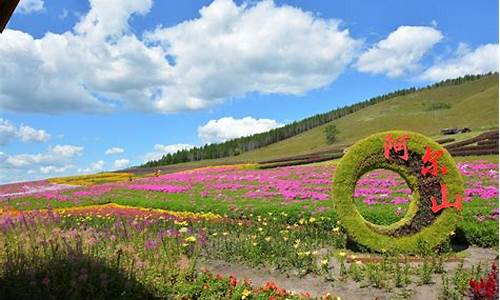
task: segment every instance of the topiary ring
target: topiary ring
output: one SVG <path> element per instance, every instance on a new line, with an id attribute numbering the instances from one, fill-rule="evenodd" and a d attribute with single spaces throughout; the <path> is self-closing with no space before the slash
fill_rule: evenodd
<path id="1" fill-rule="evenodd" d="M 454 230 L 458 219 L 460 207 L 448 207 L 433 213 L 432 196 L 437 204 L 442 203 L 445 194 L 442 190 L 442 185 L 446 187 L 446 194 L 451 204 L 455 201 L 455 197 L 462 197 L 464 189 L 463 180 L 452 157 L 443 147 L 432 140 L 418 133 L 398 131 L 389 131 L 375 134 L 356 143 L 341 160 L 336 170 L 333 188 L 333 196 L 335 209 L 343 227 L 351 238 L 361 244 L 375 251 L 397 251 L 407 253 L 418 253 L 422 240 L 430 247 L 434 248 L 444 242 Z M 386 169 L 398 173 L 407 183 L 413 194 L 413 198 L 404 217 L 399 221 L 387 226 L 374 224 L 364 219 L 357 209 L 353 197 L 357 181 L 366 173 L 376 169 Z M 435 176 L 430 175 L 422 171 L 424 157 L 429 147 L 434 151 L 444 151 L 438 160 L 440 173 Z M 397 148 L 387 149 L 387 137 L 403 141 L 407 149 Z"/>

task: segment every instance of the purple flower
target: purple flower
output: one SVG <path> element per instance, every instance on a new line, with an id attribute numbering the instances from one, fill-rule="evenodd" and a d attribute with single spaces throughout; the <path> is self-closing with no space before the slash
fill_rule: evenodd
<path id="1" fill-rule="evenodd" d="M 155 240 L 147 240 L 144 245 L 144 248 L 147 250 L 152 250 L 157 248 L 158 246 L 158 242 Z"/>

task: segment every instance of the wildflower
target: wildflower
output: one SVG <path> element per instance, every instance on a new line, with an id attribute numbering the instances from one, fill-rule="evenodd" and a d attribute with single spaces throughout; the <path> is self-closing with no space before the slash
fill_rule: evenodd
<path id="1" fill-rule="evenodd" d="M 262 226 L 261 228 L 260 226 L 258 229 L 259 232 L 262 232 L 263 230 Z"/>
<path id="2" fill-rule="evenodd" d="M 320 262 L 322 266 L 327 266 L 329 262 L 329 260 L 327 259 L 322 259 L 324 260 L 320 260 L 322 261 Z"/>
<path id="3" fill-rule="evenodd" d="M 253 246 L 257 246 L 257 243 L 255 242 L 252 243 Z"/>
<path id="4" fill-rule="evenodd" d="M 155 240 L 147 240 L 144 245 L 144 248 L 147 250 L 151 250 L 155 249 L 158 245 L 157 241 Z"/>
<path id="5" fill-rule="evenodd" d="M 226 236 L 230 234 L 227 232 L 223 232 L 223 236 Z"/>
<path id="6" fill-rule="evenodd" d="M 179 229 L 179 232 L 182 233 L 187 233 L 188 232 L 188 228 L 187 227 L 183 227 Z"/>
<path id="7" fill-rule="evenodd" d="M 229 279 L 230 285 L 235 286 L 237 285 L 237 280 L 234 276 L 230 275 L 232 276 L 229 276 Z"/>
<path id="8" fill-rule="evenodd" d="M 242 293 L 242 295 L 241 299 L 245 299 L 249 296 L 250 296 L 252 292 L 250 290 L 246 289 L 244 289 Z"/>
<path id="9" fill-rule="evenodd" d="M 185 241 L 188 242 L 195 242 L 196 241 L 196 237 L 194 236 L 190 236 L 186 238 Z"/>
<path id="10" fill-rule="evenodd" d="M 268 236 L 264 239 L 268 242 L 272 241 L 271 240 L 271 237 L 269 236 Z"/>
<path id="11" fill-rule="evenodd" d="M 310 217 L 309 222 L 312 223 L 316 221 L 316 218 L 312 217 Z"/>
<path id="12" fill-rule="evenodd" d="M 359 260 L 356 260 L 355 263 L 356 265 L 360 265 L 363 263 Z"/>
<path id="13" fill-rule="evenodd" d="M 334 227 L 332 230 L 333 232 L 338 233 L 340 230 L 340 228 L 338 227 Z"/>
<path id="14" fill-rule="evenodd" d="M 211 235 L 213 236 L 217 236 L 218 234 L 219 233 L 215 232 Z"/>
<path id="15" fill-rule="evenodd" d="M 345 257 L 346 256 L 346 252 L 340 252 L 337 254 L 341 257 Z"/>

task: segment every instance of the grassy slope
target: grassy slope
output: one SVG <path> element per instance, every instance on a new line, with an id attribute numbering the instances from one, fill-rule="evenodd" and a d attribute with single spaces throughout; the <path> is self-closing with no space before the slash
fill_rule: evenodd
<path id="1" fill-rule="evenodd" d="M 337 145 L 349 144 L 376 132 L 395 129 L 416 131 L 435 138 L 441 137 L 440 129 L 448 127 L 470 127 L 474 132 L 451 136 L 458 140 L 474 136 L 480 131 L 498 128 L 498 116 L 499 110 L 498 99 L 499 95 L 498 74 L 455 86 L 435 88 L 404 96 L 394 98 L 374 105 L 335 121 L 339 132 Z M 268 159 L 319 151 L 327 147 L 323 131 L 326 124 L 296 136 L 238 156 L 219 159 L 201 161 L 179 164 L 175 166 L 184 166 L 199 167 L 220 164 L 247 162 L 255 162 Z M 426 110 L 434 103 L 448 103 L 452 108 L 433 111 Z"/>
<path id="2" fill-rule="evenodd" d="M 440 129 L 448 127 L 468 127 L 476 131 L 471 134 L 476 135 L 478 131 L 494 128 L 498 128 L 498 115 L 499 111 L 498 100 L 499 95 L 498 84 L 498 76 L 494 75 L 476 81 L 468 82 L 458 86 L 442 87 L 423 91 L 413 94 L 394 98 L 382 103 L 371 106 L 335 121 L 334 122 L 339 130 L 338 144 L 352 143 L 375 132 L 397 129 L 410 130 L 422 133 L 436 138 L 440 136 Z M 323 130 L 326 124 L 299 135 L 254 151 L 245 153 L 238 157 L 230 158 L 225 160 L 246 161 L 253 161 L 320 150 L 326 147 Z M 451 105 L 451 109 L 443 109 L 435 111 L 426 110 L 433 103 L 446 103 Z"/>

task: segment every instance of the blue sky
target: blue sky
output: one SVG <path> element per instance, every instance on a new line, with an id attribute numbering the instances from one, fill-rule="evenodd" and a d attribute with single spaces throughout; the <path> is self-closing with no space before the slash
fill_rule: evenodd
<path id="1" fill-rule="evenodd" d="M 137 164 L 183 147 L 219 141 L 264 130 L 400 88 L 425 85 L 440 80 L 470 73 L 481 73 L 498 70 L 498 1 L 235 1 L 97 0 L 87 1 L 22 0 L 0 40 L 0 183 L 116 169 Z"/>

